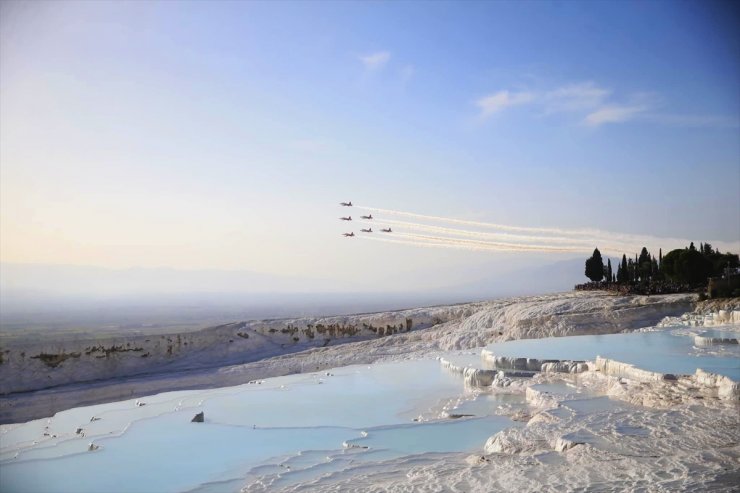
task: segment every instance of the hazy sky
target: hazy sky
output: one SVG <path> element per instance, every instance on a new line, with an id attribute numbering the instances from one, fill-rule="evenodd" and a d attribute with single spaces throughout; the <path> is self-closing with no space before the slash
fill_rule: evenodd
<path id="1" fill-rule="evenodd" d="M 361 227 L 338 222 L 339 215 L 361 212 L 338 207 L 340 199 L 380 208 L 533 228 L 584 229 L 735 244 L 740 240 L 740 47 L 737 10 L 728 2 L 463 2 L 459 3 L 239 2 L 46 2 L 1 3 L 0 20 L 0 261 L 84 265 L 120 268 L 232 269 L 351 282 L 360 287 L 451 285 L 476 272 L 573 257 L 565 253 L 506 253 L 344 239 L 340 233 Z M 656 238 L 649 248 L 674 246 Z"/>

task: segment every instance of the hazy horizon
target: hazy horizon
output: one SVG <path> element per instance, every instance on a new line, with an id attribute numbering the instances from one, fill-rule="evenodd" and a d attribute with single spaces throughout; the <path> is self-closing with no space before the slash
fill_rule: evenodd
<path id="1" fill-rule="evenodd" d="M 67 266 L 37 266 L 0 264 L 4 274 L 0 279 L 0 329 L 12 332 L 19 329 L 105 328 L 190 327 L 252 319 L 339 315 L 394 310 L 419 306 L 459 303 L 522 295 L 533 295 L 568 290 L 582 278 L 581 259 L 575 258 L 547 264 L 537 264 L 490 275 L 475 276 L 456 286 L 418 290 L 404 290 L 402 286 L 391 286 L 385 290 L 369 291 L 341 289 L 327 285 L 322 289 L 302 287 L 289 279 L 273 278 L 248 272 L 220 271 L 180 271 L 173 269 L 113 269 Z M 71 282 L 77 286 L 76 290 L 65 289 Z M 255 278 L 267 283 L 255 285 Z"/>

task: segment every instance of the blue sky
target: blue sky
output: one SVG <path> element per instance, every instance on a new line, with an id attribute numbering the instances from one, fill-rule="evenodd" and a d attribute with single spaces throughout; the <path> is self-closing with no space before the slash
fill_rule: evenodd
<path id="1" fill-rule="evenodd" d="M 661 237 L 736 244 L 740 239 L 739 44 L 736 9 L 728 2 L 466 2 L 462 3 L 172 2 L 55 2 L 2 3 L 0 57 L 0 257 L 2 261 L 106 266 L 240 269 L 347 281 L 361 276 L 375 288 L 417 275 L 419 285 L 452 283 L 478 269 L 528 262 L 529 256 L 344 241 L 336 202 L 342 200 L 389 209 L 531 227 L 585 228 L 656 237 L 651 248 L 673 244 Z M 558 259 L 539 253 L 539 263 Z"/>

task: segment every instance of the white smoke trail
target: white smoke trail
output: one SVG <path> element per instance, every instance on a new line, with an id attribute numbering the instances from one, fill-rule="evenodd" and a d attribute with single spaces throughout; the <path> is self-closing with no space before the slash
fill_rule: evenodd
<path id="1" fill-rule="evenodd" d="M 420 241 L 428 241 L 459 245 L 476 246 L 494 249 L 500 249 L 504 251 L 558 252 L 585 252 L 589 251 L 590 247 L 564 245 L 566 246 L 556 246 L 536 244 L 511 243 L 474 240 L 457 239 L 453 238 L 413 234 L 414 233 L 404 233 L 398 232 L 397 235 Z"/>
<path id="2" fill-rule="evenodd" d="M 512 252 L 585 252 L 590 250 L 588 248 L 539 245 L 527 245 L 497 242 L 490 242 L 470 240 L 463 240 L 445 237 L 439 237 L 397 232 L 393 232 L 393 238 L 383 237 L 377 237 L 365 234 L 359 236 L 359 238 L 385 242 L 430 247 L 441 247 L 485 251 Z"/>
<path id="3" fill-rule="evenodd" d="M 630 256 L 639 252 L 643 246 L 656 251 L 660 246 L 666 251 L 687 246 L 691 240 L 684 239 L 623 234 L 591 229 L 578 229 L 570 230 L 558 228 L 538 228 L 518 226 L 512 226 L 442 217 L 364 206 L 355 206 L 361 209 L 375 212 L 382 215 L 394 215 L 425 220 L 473 226 L 479 228 L 537 234 L 518 234 L 477 231 L 413 222 L 376 218 L 374 223 L 385 223 L 400 226 L 404 229 L 472 238 L 498 240 L 502 242 L 537 242 L 550 245 L 565 244 L 570 248 L 583 247 L 582 252 L 598 246 L 603 253 L 620 256 L 624 254 Z M 724 251 L 740 251 L 740 242 L 736 241 L 731 242 L 711 241 L 714 246 Z M 541 236 L 543 235 L 560 235 L 558 236 Z"/>
<path id="4" fill-rule="evenodd" d="M 619 254 L 624 251 L 631 251 L 632 245 L 619 245 L 615 244 L 605 245 L 603 241 L 591 239 L 581 239 L 575 238 L 520 235 L 504 233 L 489 233 L 427 225 L 419 223 L 384 219 L 376 220 L 360 220 L 365 224 L 375 225 L 379 223 L 400 226 L 401 230 L 396 230 L 393 234 L 402 235 L 404 230 L 415 231 L 420 231 L 445 234 L 454 236 L 437 236 L 415 235 L 415 239 L 428 240 L 433 238 L 437 241 L 456 242 L 467 242 L 471 241 L 453 237 L 460 236 L 471 238 L 480 238 L 485 241 L 478 241 L 479 244 L 491 245 L 508 249 L 505 251 L 542 251 L 565 252 L 583 252 L 590 253 L 597 243 L 601 245 L 603 253 L 612 253 Z M 527 243 L 527 241 L 536 241 L 539 243 Z M 513 242 L 519 240 L 525 243 Z"/>
<path id="5" fill-rule="evenodd" d="M 592 239 L 578 239 L 565 237 L 561 236 L 557 237 L 525 235 L 506 233 L 493 233 L 452 228 L 388 219 L 382 219 L 381 223 L 399 226 L 412 230 L 440 233 L 475 238 L 489 239 L 503 241 L 531 241 L 561 243 L 574 243 L 586 245 L 593 245 Z"/>
<path id="6" fill-rule="evenodd" d="M 466 220 L 421 214 L 364 206 L 353 206 L 359 209 L 383 214 L 417 218 L 422 220 L 444 222 L 457 224 L 461 224 L 478 227 L 508 231 L 526 232 L 548 234 L 573 235 L 584 235 L 597 236 L 602 233 L 597 230 L 569 230 L 554 228 L 543 228 L 505 225 L 494 223 Z"/>
<path id="7" fill-rule="evenodd" d="M 410 245 L 431 248 L 437 248 L 439 247 L 457 249 L 468 249 L 454 245 L 431 242 L 425 242 L 406 240 L 369 236 L 364 235 L 357 237 L 361 239 L 395 244 Z M 482 250 L 486 249 L 479 249 L 471 248 L 469 249 Z"/>
<path id="8" fill-rule="evenodd" d="M 516 249 L 499 247 L 482 245 L 468 244 L 462 244 L 450 242 L 424 241 L 418 241 L 402 239 L 393 239 L 381 237 L 375 237 L 367 235 L 357 237 L 361 239 L 395 244 L 408 245 L 430 248 L 444 248 L 460 250 L 485 251 L 506 252 L 519 252 L 522 250 Z"/>

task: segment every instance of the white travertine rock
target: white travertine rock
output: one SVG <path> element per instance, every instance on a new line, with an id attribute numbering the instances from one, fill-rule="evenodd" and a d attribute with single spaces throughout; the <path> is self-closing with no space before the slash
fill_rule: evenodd
<path id="1" fill-rule="evenodd" d="M 740 310 L 723 310 L 721 309 L 716 312 L 710 314 L 709 325 L 727 325 L 740 324 Z"/>
<path id="2" fill-rule="evenodd" d="M 738 338 L 722 338 L 701 336 L 697 335 L 698 336 L 694 336 L 694 344 L 697 346 L 702 347 L 718 345 L 738 345 Z"/>
<path id="3" fill-rule="evenodd" d="M 596 369 L 606 375 L 625 378 L 641 382 L 657 382 L 665 380 L 675 380 L 677 376 L 649 371 L 638 368 L 633 365 L 601 357 L 597 357 L 595 361 Z"/>
<path id="4" fill-rule="evenodd" d="M 495 355 L 493 351 L 489 349 L 482 349 L 481 356 L 486 366 L 497 369 L 504 370 L 532 371 L 537 372 L 578 373 L 587 371 L 588 367 L 585 361 L 580 361 L 544 359 L 542 360 L 533 358 L 513 357 L 501 356 Z"/>
<path id="5" fill-rule="evenodd" d="M 740 382 L 736 382 L 726 376 L 719 375 L 707 372 L 701 369 L 697 369 L 694 377 L 697 383 L 708 387 L 717 389 L 719 399 L 734 400 L 740 400 Z"/>
<path id="6" fill-rule="evenodd" d="M 472 387 L 490 387 L 493 383 L 497 376 L 498 372 L 494 370 L 481 369 L 457 365 L 444 358 L 440 358 L 440 362 L 443 368 L 445 368 L 452 372 L 460 375 L 463 377 L 465 385 Z"/>
<path id="7" fill-rule="evenodd" d="M 574 447 L 578 445 L 582 445 L 584 443 L 571 440 L 561 437 L 559 437 L 556 441 L 554 445 L 554 450 L 559 452 L 563 452 Z"/>
<path id="8" fill-rule="evenodd" d="M 551 394 L 541 391 L 530 386 L 525 389 L 525 397 L 528 404 L 533 407 L 540 409 L 550 409 L 558 407 L 558 401 L 556 397 Z"/>
<path id="9" fill-rule="evenodd" d="M 494 342 L 525 338 L 612 333 L 652 326 L 667 316 L 677 316 L 691 308 L 695 295 L 619 296 L 594 292 L 568 292 L 540 296 L 511 298 L 481 302 L 368 314 L 242 322 L 171 334 L 147 334 L 56 340 L 52 335 L 43 340 L 0 339 L 0 423 L 45 416 L 70 407 L 189 388 L 235 385 L 257 379 L 353 364 L 403 358 L 416 354 L 482 347 Z M 491 376 L 470 378 L 480 383 Z M 538 363 L 531 361 L 523 366 L 534 368 Z M 499 382 L 503 385 L 510 381 L 507 377 Z M 340 343 L 353 343 L 345 349 Z"/>
<path id="10" fill-rule="evenodd" d="M 525 429 L 510 429 L 504 430 L 490 437 L 486 442 L 484 446 L 484 453 L 491 454 L 495 453 L 513 455 L 513 454 L 532 453 L 550 449 L 549 440 L 539 437 Z"/>
<path id="11" fill-rule="evenodd" d="M 580 373 L 584 372 L 588 370 L 588 366 L 586 362 L 568 361 L 560 361 L 556 363 L 544 363 L 541 368 L 541 372 L 569 373 Z"/>
<path id="12" fill-rule="evenodd" d="M 498 372 L 492 370 L 488 370 L 471 368 L 466 368 L 464 372 L 464 380 L 466 385 L 474 387 L 490 387 L 494 380 L 497 376 Z"/>

